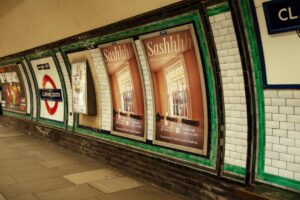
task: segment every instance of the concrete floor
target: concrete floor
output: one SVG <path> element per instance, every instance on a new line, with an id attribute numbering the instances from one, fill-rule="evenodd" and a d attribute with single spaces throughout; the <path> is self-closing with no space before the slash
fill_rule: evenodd
<path id="1" fill-rule="evenodd" d="M 183 200 L 183 198 L 134 177 L 131 177 L 101 162 L 85 156 L 70 151 L 40 139 L 25 135 L 21 131 L 6 127 L 0 126 L 0 192 L 7 200 L 57 200 L 77 200 L 78 199 L 87 200 Z"/>

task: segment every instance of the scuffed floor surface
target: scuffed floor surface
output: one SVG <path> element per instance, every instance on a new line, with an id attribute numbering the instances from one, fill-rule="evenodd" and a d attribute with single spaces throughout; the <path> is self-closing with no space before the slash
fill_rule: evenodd
<path id="1" fill-rule="evenodd" d="M 101 162 L 85 156 L 69 151 L 49 142 L 23 134 L 22 132 L 9 127 L 0 126 L 0 200 L 2 195 L 9 200 L 104 200 L 183 200 L 183 198 L 138 179 L 135 177 L 131 177 L 112 168 Z"/>

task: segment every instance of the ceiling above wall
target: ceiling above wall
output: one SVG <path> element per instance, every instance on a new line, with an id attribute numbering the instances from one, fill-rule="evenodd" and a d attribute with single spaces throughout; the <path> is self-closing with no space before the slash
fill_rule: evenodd
<path id="1" fill-rule="evenodd" d="M 49 43 L 103 26 L 125 19 L 180 1 L 181 0 L 153 0 L 149 1 L 139 0 L 112 0 L 110 1 L 98 0 L 16 0 L 0 0 L 0 57 L 16 53 Z"/>

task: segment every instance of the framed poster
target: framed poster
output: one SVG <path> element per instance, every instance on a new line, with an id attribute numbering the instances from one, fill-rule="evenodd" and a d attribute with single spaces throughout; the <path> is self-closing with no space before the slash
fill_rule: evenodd
<path id="1" fill-rule="evenodd" d="M 87 106 L 88 108 L 87 99 L 87 67 L 86 60 L 82 62 L 72 63 L 72 80 L 73 108 L 73 112 L 76 113 L 88 114 L 88 111 Z"/>
<path id="2" fill-rule="evenodd" d="M 0 84 L 2 88 L 1 94 L 2 98 L 1 102 L 3 110 L 6 110 L 26 114 L 27 107 L 26 92 L 25 88 L 24 81 L 19 70 L 19 67 L 16 63 L 15 65 L 11 65 L 2 67 L 0 67 Z"/>
<path id="3" fill-rule="evenodd" d="M 93 59 L 89 51 L 90 50 L 82 50 L 84 51 L 80 51 L 68 53 L 66 55 L 72 67 L 72 64 L 80 63 L 85 62 L 87 69 L 87 100 L 88 108 L 87 106 L 88 112 L 90 114 L 83 114 L 79 113 L 77 123 L 78 127 L 87 127 L 96 129 L 100 130 L 102 127 L 102 113 L 100 89 L 99 84 L 93 84 L 99 82 L 99 80 L 96 73 L 96 68 L 94 64 Z M 73 68 L 70 69 L 73 71 Z"/>
<path id="4" fill-rule="evenodd" d="M 133 41 L 128 39 L 99 46 L 100 48 L 108 74 L 111 88 L 113 108 L 113 124 L 112 128 L 114 134 L 138 140 L 145 141 L 145 128 L 144 124 L 145 120 L 143 87 L 141 79 L 139 63 L 137 59 L 133 43 Z"/>
<path id="5" fill-rule="evenodd" d="M 61 81 L 53 58 L 51 57 L 42 58 L 30 61 L 36 78 L 40 96 L 40 117 L 46 119 L 62 122 L 64 121 L 64 100 Z"/>
<path id="6" fill-rule="evenodd" d="M 96 113 L 96 104 L 94 87 L 92 73 L 91 75 L 87 61 L 79 61 L 81 62 L 72 63 L 72 83 L 73 105 L 73 112 L 75 113 L 79 113 L 89 115 L 95 115 Z"/>
<path id="7" fill-rule="evenodd" d="M 192 25 L 186 25 L 171 29 L 166 30 L 146 35 L 140 37 L 147 60 L 152 79 L 156 117 L 154 125 L 155 134 L 154 135 L 154 144 L 168 147 L 199 154 L 207 155 L 207 144 L 208 136 L 206 92 L 202 66 L 198 47 Z"/>

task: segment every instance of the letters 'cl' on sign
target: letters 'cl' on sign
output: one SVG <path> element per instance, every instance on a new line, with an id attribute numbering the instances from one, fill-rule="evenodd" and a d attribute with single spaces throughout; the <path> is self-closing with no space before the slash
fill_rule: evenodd
<path id="1" fill-rule="evenodd" d="M 263 5 L 264 12 L 268 30 L 268 33 L 271 34 L 279 33 L 298 30 L 300 29 L 300 0 L 274 0 L 272 1 L 264 2 Z"/>

